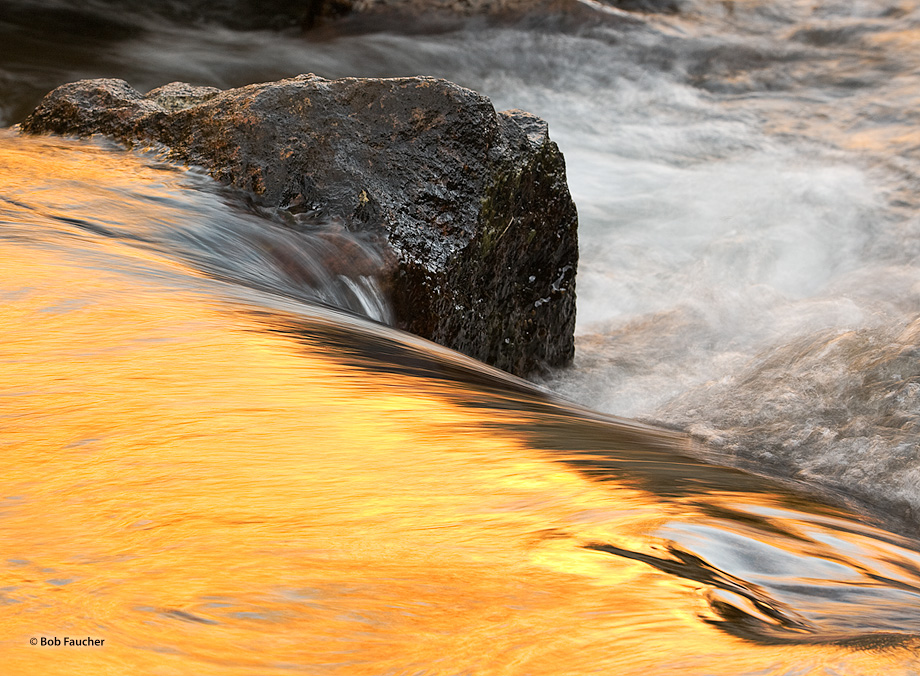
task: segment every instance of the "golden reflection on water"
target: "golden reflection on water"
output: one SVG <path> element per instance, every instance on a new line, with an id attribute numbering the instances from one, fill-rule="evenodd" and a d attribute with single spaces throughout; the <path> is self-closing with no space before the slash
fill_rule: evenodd
<path id="1" fill-rule="evenodd" d="M 527 442 L 531 413 L 459 405 L 456 392 L 471 386 L 344 364 L 331 346 L 266 330 L 265 323 L 198 288 L 93 262 L 105 243 L 90 246 L 83 261 L 42 244 L 0 241 L 0 369 L 0 452 L 5 461 L 0 506 L 0 645 L 4 676 L 27 674 L 590 674 L 907 674 L 916 673 L 915 645 L 865 651 L 834 644 L 765 644 L 733 636 L 711 623 L 710 585 L 670 574 L 651 564 L 587 547 L 598 542 L 649 554 L 664 551 L 670 533 L 708 518 L 706 504 L 775 510 L 782 501 L 770 495 L 732 492 L 666 500 L 627 481 L 597 481 Z M 30 647 L 30 637 L 104 638 L 99 647 Z"/>

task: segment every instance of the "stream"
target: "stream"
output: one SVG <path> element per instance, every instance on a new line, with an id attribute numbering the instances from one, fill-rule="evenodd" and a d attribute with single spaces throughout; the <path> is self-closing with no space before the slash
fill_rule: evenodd
<path id="1" fill-rule="evenodd" d="M 303 32 L 273 3 L 258 30 L 243 30 L 226 3 L 14 0 L 0 13 L 0 400 L 0 650 L 4 676 L 34 674 L 639 675 L 919 675 L 920 650 L 920 2 L 682 0 L 676 13 L 641 13 L 586 1 L 567 14 L 370 24 L 352 19 Z M 354 261 L 378 262 L 373 245 L 331 220 L 292 227 L 280 214 L 253 205 L 199 171 L 105 141 L 21 136 L 15 126 L 51 88 L 79 78 L 120 77 L 142 91 L 176 80 L 226 88 L 310 72 L 324 77 L 437 75 L 488 95 L 497 109 L 520 108 L 542 116 L 566 157 L 569 184 L 580 214 L 576 362 L 528 383 L 393 328 L 388 299 Z"/>

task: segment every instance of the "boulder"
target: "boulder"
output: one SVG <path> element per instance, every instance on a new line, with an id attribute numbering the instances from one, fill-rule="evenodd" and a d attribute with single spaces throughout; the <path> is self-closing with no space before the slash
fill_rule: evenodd
<path id="1" fill-rule="evenodd" d="M 347 228 L 378 239 L 388 261 L 381 280 L 393 302 L 397 326 L 520 376 L 544 367 L 564 365 L 573 358 L 577 251 L 577 214 L 566 184 L 563 158 L 542 120 L 520 110 L 497 113 L 486 96 L 433 77 L 327 80 L 310 74 L 284 80 L 223 91 L 173 82 L 143 95 L 119 79 L 85 80 L 61 86 L 49 94 L 21 125 L 22 132 L 79 135 L 103 134 L 130 146 L 163 146 L 171 159 L 203 167 L 216 179 L 253 193 L 262 204 L 287 210 L 317 212 L 342 220 Z"/>

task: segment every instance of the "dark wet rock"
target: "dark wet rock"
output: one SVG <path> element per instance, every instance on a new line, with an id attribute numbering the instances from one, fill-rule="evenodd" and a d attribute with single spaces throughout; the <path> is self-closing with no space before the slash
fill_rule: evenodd
<path id="1" fill-rule="evenodd" d="M 172 159 L 205 167 L 216 179 L 254 193 L 265 206 L 342 218 L 347 228 L 380 240 L 389 261 L 384 276 L 400 327 L 517 374 L 566 363 L 573 357 L 577 216 L 566 184 L 563 158 L 542 120 L 521 111 L 496 112 L 486 97 L 446 81 L 429 78 L 327 80 L 311 75 L 224 91 L 175 83 L 142 95 L 121 80 L 85 80 L 60 87 L 49 94 L 20 127 L 24 132 L 81 135 L 104 134 L 131 146 L 163 145 Z"/>
<path id="2" fill-rule="evenodd" d="M 144 98 L 152 101 L 167 111 L 172 112 L 192 107 L 210 99 L 221 93 L 223 91 L 215 87 L 196 86 L 186 83 L 174 82 L 154 89 L 147 93 Z"/>

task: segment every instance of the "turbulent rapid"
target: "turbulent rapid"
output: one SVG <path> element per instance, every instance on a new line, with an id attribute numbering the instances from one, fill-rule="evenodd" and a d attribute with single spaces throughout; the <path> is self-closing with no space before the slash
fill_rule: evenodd
<path id="1" fill-rule="evenodd" d="M 0 133 L 0 444 L 5 465 L 0 502 L 0 638 L 4 674 L 725 674 L 920 674 L 920 497 L 918 323 L 917 126 L 920 9 L 913 3 L 697 2 L 660 16 L 599 8 L 595 18 L 534 16 L 511 24 L 473 19 L 401 30 L 245 31 L 151 14 L 138 3 L 115 15 L 112 4 L 16 3 L 0 20 L 9 51 L 1 63 L 4 123 L 13 125 L 54 85 L 82 76 L 121 76 L 143 90 L 177 79 L 224 87 L 312 71 L 326 77 L 435 74 L 490 95 L 497 108 L 523 108 L 546 118 L 564 153 L 580 219 L 579 319 L 575 365 L 530 384 L 389 327 L 390 305 L 370 273 L 379 262 L 373 245 L 333 221 L 298 219 L 254 205 L 198 172 L 103 142 Z M 52 48 L 75 15 L 88 27 L 80 40 Z M 105 640 L 96 646 L 40 645 L 53 638 Z"/>

